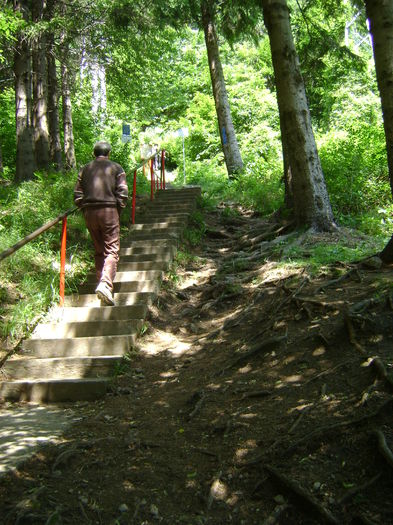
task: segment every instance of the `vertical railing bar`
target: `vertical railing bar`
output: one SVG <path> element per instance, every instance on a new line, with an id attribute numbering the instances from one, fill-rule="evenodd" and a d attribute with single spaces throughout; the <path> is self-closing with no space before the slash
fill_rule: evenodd
<path id="1" fill-rule="evenodd" d="M 67 227 L 67 215 L 62 220 L 61 244 L 60 251 L 60 287 L 59 291 L 60 301 L 60 306 L 62 307 L 64 306 L 65 286 L 65 273 L 66 251 Z"/>
<path id="2" fill-rule="evenodd" d="M 162 150 L 161 155 L 161 168 L 163 184 L 163 188 L 164 190 L 166 189 L 165 180 L 165 150 Z"/>
<path id="3" fill-rule="evenodd" d="M 155 185 L 154 176 L 153 159 L 151 159 L 150 164 L 151 185 L 151 200 L 155 199 L 154 198 L 154 193 Z"/>
<path id="4" fill-rule="evenodd" d="M 133 185 L 132 204 L 132 224 L 135 224 L 135 216 L 136 198 L 136 185 L 137 175 L 137 171 L 135 168 L 134 172 L 133 181 Z"/>

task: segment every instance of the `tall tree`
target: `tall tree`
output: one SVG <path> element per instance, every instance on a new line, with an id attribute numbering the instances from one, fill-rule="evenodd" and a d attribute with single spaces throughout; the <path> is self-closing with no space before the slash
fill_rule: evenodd
<path id="1" fill-rule="evenodd" d="M 65 50 L 63 50 L 63 57 L 61 66 L 62 90 L 62 104 L 63 126 L 64 143 L 65 165 L 66 169 L 76 169 L 76 162 L 73 130 L 72 109 L 70 79 L 70 75 Z"/>
<path id="2" fill-rule="evenodd" d="M 217 116 L 220 133 L 221 143 L 228 174 L 230 178 L 235 174 L 243 169 L 243 164 L 233 124 L 220 55 L 217 35 L 214 20 L 214 13 L 212 1 L 204 0 L 201 4 L 201 17 L 205 38 L 211 81 Z"/>
<path id="3" fill-rule="evenodd" d="M 243 163 L 232 119 L 231 112 L 220 55 L 218 38 L 216 29 L 220 18 L 225 11 L 223 2 L 204 0 L 179 0 L 170 5 L 157 3 L 157 18 L 174 25 L 176 27 L 184 23 L 197 24 L 204 32 L 212 87 L 223 153 L 228 174 L 230 178 L 243 169 Z"/>
<path id="4" fill-rule="evenodd" d="M 33 119 L 36 165 L 39 170 L 49 170 L 49 134 L 47 112 L 47 98 L 48 94 L 47 83 L 47 75 L 46 36 L 44 31 L 39 30 L 32 42 L 33 85 L 33 99 L 34 103 L 33 110 Z M 44 16 L 45 0 L 35 0 L 32 4 L 32 17 L 33 23 L 37 25 L 42 22 Z"/>
<path id="5" fill-rule="evenodd" d="M 377 81 L 380 94 L 384 124 L 390 185 L 393 193 L 393 2 L 390 0 L 365 0 L 366 13 L 370 24 L 370 31 L 372 35 L 372 39 Z M 383 261 L 389 263 L 393 263 L 393 235 L 392 237 L 380 255 Z"/>
<path id="6" fill-rule="evenodd" d="M 62 157 L 62 149 L 60 136 L 60 132 L 58 103 L 59 99 L 55 45 L 55 35 L 53 30 L 49 29 L 47 33 L 47 53 L 46 51 L 47 61 L 48 89 L 48 104 L 47 108 L 48 112 L 49 142 L 50 160 L 56 170 L 61 171 L 63 166 Z M 53 19 L 55 12 L 56 0 L 47 0 L 46 18 L 49 22 Z"/>
<path id="7" fill-rule="evenodd" d="M 15 93 L 16 135 L 16 165 L 15 182 L 19 183 L 33 178 L 35 169 L 34 146 L 34 131 L 32 123 L 32 78 L 31 55 L 29 43 L 26 35 L 24 31 L 20 29 L 17 40 L 14 61 Z M 29 20 L 30 15 L 26 0 L 14 0 L 14 7 L 15 11 L 20 12 L 24 20 Z"/>
<path id="8" fill-rule="evenodd" d="M 275 78 L 282 136 L 282 140 L 291 176 L 291 186 L 293 194 L 294 213 L 298 225 L 305 225 L 321 231 L 329 231 L 335 227 L 333 216 L 313 132 L 303 79 L 293 39 L 288 6 L 286 0 L 262 0 L 262 5 L 264 18 L 269 37 Z"/>

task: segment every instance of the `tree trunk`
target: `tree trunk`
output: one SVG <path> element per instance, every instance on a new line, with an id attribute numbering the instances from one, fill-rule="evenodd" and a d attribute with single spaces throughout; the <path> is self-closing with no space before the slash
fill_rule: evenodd
<path id="1" fill-rule="evenodd" d="M 365 0 L 366 12 L 370 25 L 370 31 L 372 35 L 373 49 L 375 64 L 377 81 L 380 94 L 384 124 L 390 185 L 393 195 L 393 5 L 391 1 L 381 0 Z M 381 259 L 387 263 L 393 263 L 393 236 L 380 254 Z"/>
<path id="2" fill-rule="evenodd" d="M 33 91 L 34 109 L 33 116 L 35 149 L 35 153 L 37 169 L 49 171 L 49 135 L 47 113 L 47 76 L 46 72 L 45 39 L 42 34 L 33 46 Z"/>
<path id="3" fill-rule="evenodd" d="M 34 144 L 34 132 L 32 124 L 32 79 L 31 56 L 28 42 L 26 36 L 22 34 L 18 37 L 14 59 L 15 95 L 16 131 L 16 165 L 15 182 L 19 183 L 33 178 L 35 169 Z M 25 20 L 28 16 L 27 9 L 24 2 L 14 2 L 14 9 L 21 12 Z"/>
<path id="4" fill-rule="evenodd" d="M 3 164 L 2 149 L 1 142 L 0 145 L 0 173 L 2 174 L 4 171 Z"/>
<path id="5" fill-rule="evenodd" d="M 213 14 L 212 13 L 211 2 L 205 1 L 202 4 L 202 22 L 204 30 L 210 73 L 215 104 L 220 132 L 221 142 L 228 174 L 231 179 L 235 174 L 243 169 L 243 164 L 232 120 L 231 113 L 219 51 L 218 41 L 215 29 Z"/>
<path id="6" fill-rule="evenodd" d="M 61 171 L 63 167 L 62 154 L 62 150 L 60 134 L 59 114 L 58 103 L 59 99 L 58 92 L 58 86 L 54 39 L 54 34 L 50 31 L 47 36 L 47 50 L 46 54 L 47 58 L 48 88 L 48 116 L 49 138 L 49 146 L 50 160 L 56 171 Z M 46 20 L 50 20 L 54 17 L 55 0 L 47 0 Z"/>
<path id="7" fill-rule="evenodd" d="M 54 54 L 53 35 L 48 35 L 48 42 L 47 61 L 48 69 L 48 115 L 50 156 L 51 161 L 53 164 L 56 171 L 61 171 L 63 166 L 62 155 L 62 149 L 60 135 L 60 130 L 58 104 L 58 87 L 56 63 Z"/>
<path id="8" fill-rule="evenodd" d="M 33 118 L 35 149 L 35 153 L 37 169 L 42 170 L 49 170 L 49 136 L 47 114 L 47 76 L 45 35 L 41 30 L 33 42 L 32 51 L 33 75 L 33 97 L 34 105 Z M 32 17 L 34 23 L 39 23 L 43 20 L 44 0 L 35 0 L 32 4 Z"/>
<path id="9" fill-rule="evenodd" d="M 62 86 L 62 106 L 63 120 L 64 142 L 65 164 L 66 169 L 76 169 L 76 162 L 74 144 L 72 114 L 72 108 L 69 81 L 69 73 L 67 64 L 63 61 L 61 66 Z"/>
<path id="10" fill-rule="evenodd" d="M 269 36 L 276 86 L 281 125 L 282 140 L 292 178 L 292 187 L 295 218 L 299 226 L 307 226 L 319 231 L 329 231 L 335 228 L 334 220 L 314 137 L 304 84 L 294 44 L 290 23 L 289 11 L 286 0 L 262 0 L 264 18 Z"/>

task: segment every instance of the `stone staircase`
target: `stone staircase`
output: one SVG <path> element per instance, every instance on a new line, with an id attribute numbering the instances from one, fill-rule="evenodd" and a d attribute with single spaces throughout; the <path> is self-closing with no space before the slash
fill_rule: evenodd
<path id="1" fill-rule="evenodd" d="M 155 199 L 136 212 L 138 224 L 132 225 L 126 238 L 122 239 L 118 270 L 114 284 L 115 307 L 101 306 L 94 292 L 96 280 L 92 274 L 81 287 L 78 294 L 66 297 L 64 308 L 55 308 L 50 314 L 50 320 L 37 326 L 30 339 L 24 340 L 21 352 L 9 359 L 0 370 L 0 400 L 8 400 L 42 402 L 53 402 L 83 400 L 92 400 L 104 395 L 116 369 L 121 363 L 126 353 L 132 348 L 143 325 L 149 306 L 157 296 L 163 275 L 175 255 L 177 242 L 200 193 L 200 187 L 186 187 L 179 189 L 158 190 Z"/>

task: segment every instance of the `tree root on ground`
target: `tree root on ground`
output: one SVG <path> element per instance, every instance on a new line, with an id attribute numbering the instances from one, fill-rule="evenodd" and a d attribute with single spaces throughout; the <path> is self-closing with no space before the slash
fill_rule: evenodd
<path id="1" fill-rule="evenodd" d="M 386 439 L 382 431 L 380 430 L 376 430 L 372 433 L 377 437 L 378 443 L 378 449 L 381 454 L 389 465 L 393 468 L 393 454 L 388 445 L 387 444 Z"/>
<path id="2" fill-rule="evenodd" d="M 314 293 L 316 295 L 327 288 L 328 287 L 338 284 L 350 277 L 355 273 L 357 274 L 359 279 L 361 280 L 361 277 L 359 276 L 358 269 L 357 267 L 353 267 L 347 272 L 338 278 L 329 281 L 317 288 Z"/>
<path id="3" fill-rule="evenodd" d="M 361 485 L 352 488 L 347 491 L 342 498 L 338 500 L 337 503 L 338 505 L 342 505 L 346 503 L 352 499 L 353 497 L 362 492 L 371 486 L 377 481 L 379 480 L 383 473 L 379 473 L 373 477 L 365 482 Z"/>
<path id="4" fill-rule="evenodd" d="M 287 477 L 271 466 L 264 466 L 264 467 L 274 480 L 278 484 L 285 489 L 290 492 L 292 496 L 304 506 L 305 505 L 324 522 L 335 525 L 339 525 L 340 521 L 328 510 L 323 506 L 311 495 L 302 487 L 299 484 Z"/>
<path id="5" fill-rule="evenodd" d="M 226 370 L 244 362 L 244 361 L 253 356 L 260 353 L 262 351 L 270 351 L 272 346 L 273 347 L 278 345 L 282 342 L 287 340 L 287 336 L 286 334 L 283 336 L 273 337 L 265 340 L 252 346 L 250 350 L 241 355 L 230 364 L 224 369 Z"/>
<path id="6" fill-rule="evenodd" d="M 370 413 L 348 421 L 343 421 L 330 425 L 325 426 L 318 429 L 303 436 L 286 448 L 281 451 L 280 457 L 284 457 L 292 454 L 297 450 L 299 446 L 303 445 L 310 441 L 314 441 L 322 437 L 326 437 L 332 431 L 344 429 L 350 426 L 360 424 L 368 420 L 370 420 L 380 415 L 383 411 L 389 407 L 393 407 L 393 398 L 390 398 L 380 405 L 377 410 Z M 288 438 L 287 437 L 277 440 L 261 454 L 254 458 L 240 463 L 242 467 L 254 465 L 259 463 L 265 459 L 269 454 L 270 456 L 279 445 L 284 445 Z"/>

